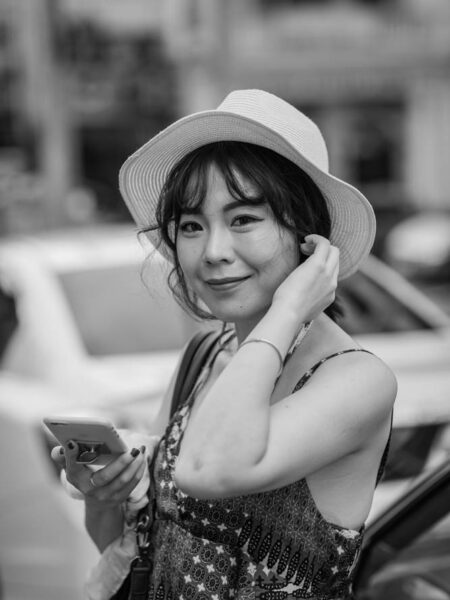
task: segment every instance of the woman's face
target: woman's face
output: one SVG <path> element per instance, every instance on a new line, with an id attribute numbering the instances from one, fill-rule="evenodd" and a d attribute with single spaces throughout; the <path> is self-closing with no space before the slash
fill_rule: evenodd
<path id="1" fill-rule="evenodd" d="M 214 165 L 208 171 L 207 192 L 203 205 L 195 212 L 185 212 L 181 215 L 176 243 L 178 258 L 187 283 L 197 294 L 216 318 L 243 326 L 248 330 L 258 322 L 270 306 L 275 290 L 292 270 L 299 264 L 297 244 L 293 235 L 277 223 L 268 204 L 252 205 L 238 201 L 230 194 L 222 174 Z M 244 177 L 237 175 L 247 196 L 257 196 L 256 190 Z"/>

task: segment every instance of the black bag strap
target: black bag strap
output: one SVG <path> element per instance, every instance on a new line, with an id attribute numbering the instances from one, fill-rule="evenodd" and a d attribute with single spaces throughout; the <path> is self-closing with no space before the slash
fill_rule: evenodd
<path id="1" fill-rule="evenodd" d="M 200 331 L 192 337 L 184 353 L 178 372 L 172 397 L 170 416 L 172 416 L 181 405 L 187 400 L 204 365 L 206 360 L 221 334 L 214 331 L 207 331 L 209 332 Z"/>
<path id="2" fill-rule="evenodd" d="M 118 591 L 110 600 L 143 600 L 147 598 L 150 574 L 152 569 L 150 554 L 149 536 L 155 512 L 153 493 L 149 493 L 149 503 L 138 514 L 136 529 L 137 544 L 139 553 L 132 563 L 130 573 L 123 583 Z M 187 400 L 212 349 L 222 334 L 214 331 L 196 333 L 189 342 L 182 358 L 176 379 L 172 396 L 170 416 L 174 414 L 178 407 Z"/>

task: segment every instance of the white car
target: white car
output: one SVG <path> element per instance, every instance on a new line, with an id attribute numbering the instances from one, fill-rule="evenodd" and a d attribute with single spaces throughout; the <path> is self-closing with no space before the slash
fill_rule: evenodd
<path id="1" fill-rule="evenodd" d="M 96 551 L 83 528 L 82 503 L 67 497 L 60 487 L 58 475 L 49 457 L 49 440 L 42 431 L 41 418 L 49 414 L 98 414 L 109 417 L 119 426 L 145 426 L 145 420 L 153 417 L 185 340 L 199 327 L 162 291 L 165 267 L 157 255 L 143 264 L 151 290 L 146 290 L 141 280 L 142 263 L 145 256 L 130 226 L 118 226 L 24 238 L 0 242 L 0 285 L 17 296 L 19 324 L 6 352 L 0 373 L 0 556 L 0 586 L 4 600 L 80 600 L 87 568 L 95 561 Z M 450 319 L 427 298 L 381 262 L 370 256 L 359 272 L 341 284 L 341 294 L 347 314 L 343 324 L 363 346 L 381 356 L 396 372 L 400 388 L 394 416 L 395 429 L 408 437 L 418 424 L 442 425 L 450 421 Z M 374 503 L 375 511 L 383 503 L 382 485 Z"/>
<path id="2" fill-rule="evenodd" d="M 107 405 L 139 396 L 159 398 L 174 367 L 181 347 L 196 328 L 196 323 L 185 314 L 168 293 L 165 282 L 168 271 L 167 264 L 157 252 L 148 259 L 131 226 L 109 226 L 23 237 L 0 242 L 0 284 L 16 297 L 19 326 L 7 349 L 2 366 L 8 372 L 45 381 L 61 390 L 68 402 L 74 400 L 85 405 L 102 402 Z"/>
<path id="3" fill-rule="evenodd" d="M 450 211 L 433 211 L 429 210 L 417 213 L 402 220 L 389 231 L 384 241 L 384 255 L 387 261 L 406 277 L 416 280 L 440 281 L 449 283 L 450 267 Z"/>

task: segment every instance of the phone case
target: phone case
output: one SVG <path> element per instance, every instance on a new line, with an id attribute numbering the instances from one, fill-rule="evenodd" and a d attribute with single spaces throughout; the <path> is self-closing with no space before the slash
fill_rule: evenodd
<path id="1" fill-rule="evenodd" d="M 83 464 L 107 465 L 114 457 L 126 452 L 128 448 L 116 430 L 112 422 L 106 419 L 98 419 L 79 417 L 47 417 L 42 420 L 45 425 L 62 446 L 71 440 L 77 443 L 79 450 L 77 457 L 77 462 Z"/>

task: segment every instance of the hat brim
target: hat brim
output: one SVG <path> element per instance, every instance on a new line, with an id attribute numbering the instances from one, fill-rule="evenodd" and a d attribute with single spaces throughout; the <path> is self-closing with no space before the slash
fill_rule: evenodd
<path id="1" fill-rule="evenodd" d="M 120 191 L 131 214 L 140 229 L 146 229 L 155 222 L 155 211 L 162 188 L 171 170 L 180 159 L 199 147 L 217 141 L 234 141 L 251 143 L 271 149 L 296 164 L 310 176 L 322 192 L 326 200 L 331 220 L 330 242 L 340 249 L 340 264 L 339 279 L 343 279 L 356 271 L 360 263 L 369 253 L 374 241 L 376 228 L 375 216 L 371 205 L 361 192 L 349 184 L 326 172 L 307 159 L 281 135 L 257 121 L 230 112 L 213 110 L 193 114 L 176 121 L 149 141 L 128 158 L 120 170 L 119 179 Z M 147 235 L 154 244 L 159 240 L 158 232 L 150 231 Z"/>

